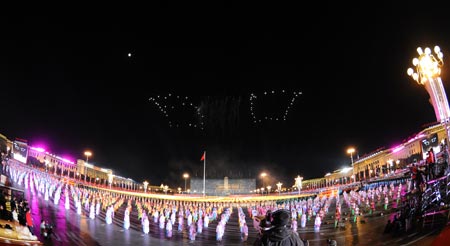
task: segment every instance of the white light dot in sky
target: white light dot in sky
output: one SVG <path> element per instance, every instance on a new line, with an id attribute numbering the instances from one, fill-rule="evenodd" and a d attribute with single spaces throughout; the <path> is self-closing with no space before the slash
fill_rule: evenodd
<path id="1" fill-rule="evenodd" d="M 130 53 L 128 53 L 128 57 L 131 57 L 132 54 Z"/>

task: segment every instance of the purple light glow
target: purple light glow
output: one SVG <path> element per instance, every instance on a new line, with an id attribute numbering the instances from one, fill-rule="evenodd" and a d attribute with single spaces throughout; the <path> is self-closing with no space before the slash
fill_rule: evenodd
<path id="1" fill-rule="evenodd" d="M 31 147 L 31 149 L 37 151 L 38 152 L 42 152 L 40 153 L 45 152 L 45 149 L 41 147 Z"/>
<path id="2" fill-rule="evenodd" d="M 398 146 L 392 149 L 392 152 L 395 153 L 403 149 L 404 147 L 405 146 L 402 145 Z"/>
<path id="3" fill-rule="evenodd" d="M 416 136 L 415 137 L 410 139 L 409 141 L 408 139 L 408 143 L 409 143 L 423 137 L 425 137 L 425 134 L 421 134 Z"/>
<path id="4" fill-rule="evenodd" d="M 74 164 L 74 162 L 64 158 L 62 160 L 71 164 Z"/>
<path id="5" fill-rule="evenodd" d="M 56 156 L 57 159 L 62 160 L 62 161 L 70 164 L 74 164 L 74 162 L 66 158 L 61 158 L 63 157 Z"/>

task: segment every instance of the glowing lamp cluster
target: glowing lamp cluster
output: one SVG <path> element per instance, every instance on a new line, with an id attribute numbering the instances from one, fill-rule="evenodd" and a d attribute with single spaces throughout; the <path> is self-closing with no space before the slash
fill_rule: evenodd
<path id="1" fill-rule="evenodd" d="M 415 72 L 413 68 L 409 68 L 406 73 L 413 78 L 413 79 L 420 84 L 424 84 L 431 79 L 435 78 L 439 76 L 441 72 L 441 68 L 443 64 L 443 54 L 441 51 L 439 46 L 435 46 L 434 51 L 435 55 L 433 55 L 430 48 L 426 47 L 424 52 L 421 47 L 416 48 L 419 55 L 419 58 L 413 58 L 412 63 L 416 68 Z"/>
<path id="2" fill-rule="evenodd" d="M 410 68 L 407 69 L 407 74 L 413 78 L 418 83 L 424 86 L 429 94 L 435 113 L 438 122 L 442 122 L 447 121 L 450 115 L 450 111 L 447 98 L 440 75 L 443 64 L 443 54 L 439 46 L 434 46 L 434 54 L 428 46 L 424 50 L 420 47 L 416 48 L 419 56 L 412 59 L 412 63 L 416 69 Z"/>
<path id="3" fill-rule="evenodd" d="M 298 96 L 302 94 L 302 92 L 294 92 L 290 93 L 285 90 L 278 91 L 273 90 L 269 91 L 262 92 L 262 95 L 256 95 L 255 93 L 251 93 L 249 98 L 250 102 L 250 112 L 253 123 L 261 123 L 264 121 L 286 121 L 288 116 L 289 111 L 291 110 L 294 105 L 295 101 Z M 288 104 L 282 114 L 276 115 L 264 115 L 258 116 L 256 112 L 256 108 L 258 104 L 257 102 L 258 98 L 262 101 L 268 96 L 291 96 L 288 101 Z M 266 112 L 268 111 L 262 108 L 262 112 Z"/>
<path id="4" fill-rule="evenodd" d="M 171 94 L 165 95 L 167 96 L 158 95 L 149 98 L 149 101 L 154 103 L 161 113 L 168 121 L 169 127 L 174 128 L 186 127 L 191 128 L 197 128 L 203 130 L 204 126 L 203 119 L 204 121 L 204 116 L 201 112 L 200 108 L 192 103 L 187 96 L 175 96 Z M 187 110 L 184 114 L 192 115 L 197 119 L 194 121 L 183 121 L 187 118 L 176 114 L 177 110 L 181 111 L 183 110 Z"/>
<path id="5" fill-rule="evenodd" d="M 280 194 L 281 190 L 282 184 L 283 183 L 279 182 L 275 185 L 277 186 L 277 190 Z"/>

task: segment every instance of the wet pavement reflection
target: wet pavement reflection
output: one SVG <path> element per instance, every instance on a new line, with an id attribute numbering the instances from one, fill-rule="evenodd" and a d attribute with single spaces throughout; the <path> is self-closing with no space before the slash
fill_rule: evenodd
<path id="1" fill-rule="evenodd" d="M 190 241 L 186 229 L 179 233 L 174 225 L 173 238 L 166 238 L 164 230 L 159 228 L 157 224 L 150 220 L 150 234 L 143 234 L 141 226 L 137 220 L 137 213 L 134 209 L 131 214 L 133 218 L 129 231 L 122 228 L 125 204 L 118 210 L 112 224 L 105 224 L 105 213 L 103 212 L 94 219 L 89 219 L 88 214 L 84 209 L 81 216 L 76 213 L 75 207 L 71 200 L 70 210 L 66 210 L 62 201 L 55 205 L 52 199 L 45 201 L 41 194 L 26 190 L 26 198 L 29 202 L 35 226 L 34 232 L 45 245 L 80 245 L 85 246 L 102 245 L 106 246 L 115 245 L 245 245 L 253 245 L 258 233 L 252 226 L 252 222 L 247 214 L 247 223 L 249 227 L 249 236 L 245 242 L 241 237 L 238 226 L 237 209 L 235 209 L 227 225 L 222 242 L 216 242 L 216 228 L 217 222 L 212 222 L 209 227 L 196 237 L 196 241 Z M 298 232 L 301 238 L 309 240 L 311 246 L 316 245 L 327 245 L 326 239 L 335 239 L 339 245 L 429 245 L 439 232 L 441 228 L 425 230 L 421 232 L 410 232 L 397 235 L 383 233 L 387 220 L 393 218 L 394 213 L 386 215 L 375 214 L 368 217 L 359 217 L 356 223 L 347 219 L 344 227 L 334 228 L 334 221 L 329 212 L 319 231 L 314 230 L 313 220 L 309 221 L 305 228 L 298 227 Z M 54 233 L 50 239 L 45 239 L 40 235 L 39 226 L 41 218 L 54 225 Z M 334 211 L 335 206 L 331 206 L 329 211 Z"/>

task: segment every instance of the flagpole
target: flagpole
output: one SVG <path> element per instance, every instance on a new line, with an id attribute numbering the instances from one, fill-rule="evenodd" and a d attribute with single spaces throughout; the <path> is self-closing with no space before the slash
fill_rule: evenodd
<path id="1" fill-rule="evenodd" d="M 203 178 L 203 196 L 205 196 L 205 182 L 206 178 L 205 180 L 206 168 L 206 151 L 204 151 L 204 157 L 203 159 L 204 163 Z"/>

